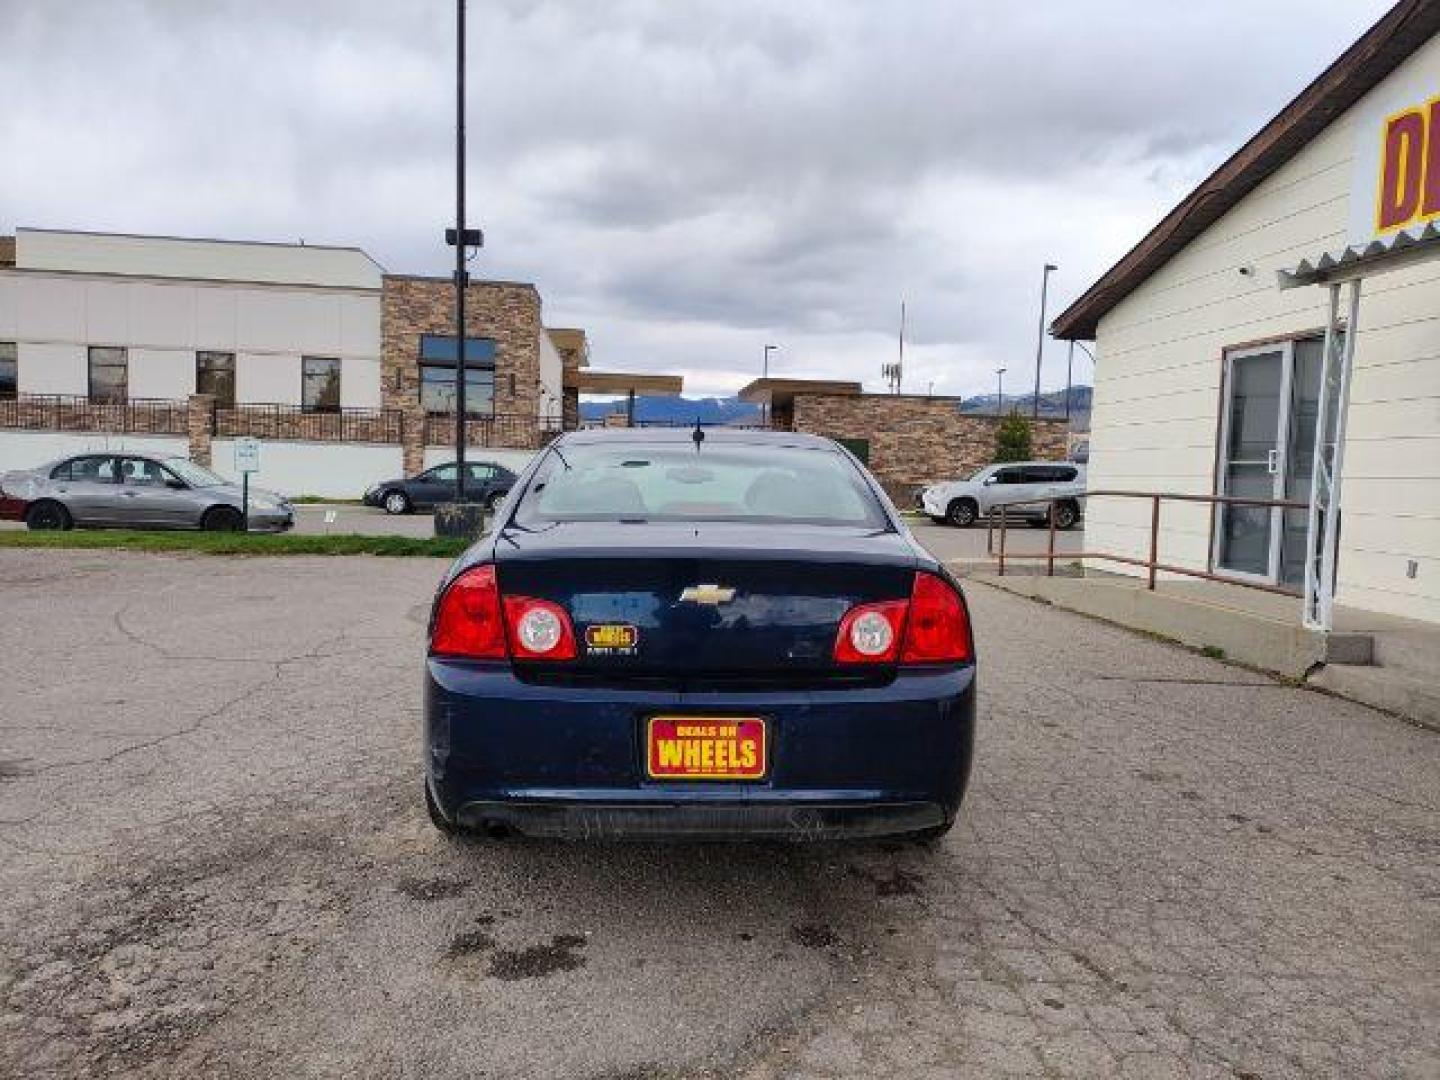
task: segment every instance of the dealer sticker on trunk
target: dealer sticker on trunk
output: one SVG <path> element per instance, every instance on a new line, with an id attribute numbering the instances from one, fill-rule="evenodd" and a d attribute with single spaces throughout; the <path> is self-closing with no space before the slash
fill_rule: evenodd
<path id="1" fill-rule="evenodd" d="M 647 739 L 648 754 L 647 771 L 652 779 L 736 780 L 757 779 L 763 777 L 766 767 L 766 730 L 764 721 L 758 718 L 651 717 L 649 721 Z"/>
<path id="2" fill-rule="evenodd" d="M 587 654 L 597 656 L 630 656 L 636 654 L 639 635 L 636 626 L 629 624 L 593 624 L 585 628 L 584 638 Z"/>

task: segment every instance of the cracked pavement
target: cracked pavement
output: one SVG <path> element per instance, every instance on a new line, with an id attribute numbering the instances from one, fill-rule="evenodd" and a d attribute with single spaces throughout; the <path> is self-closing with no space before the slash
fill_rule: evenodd
<path id="1" fill-rule="evenodd" d="M 1376 712 L 977 585 L 969 586 L 981 653 L 982 717 L 974 782 L 959 826 L 940 846 L 635 846 L 449 842 L 430 829 L 418 796 L 421 623 L 442 562 L 356 558 L 235 559 L 83 551 L 0 551 L 0 1005 L 0 1076 L 744 1078 L 1029 1076 L 1220 1077 L 1437 1077 L 1440 1063 L 1440 737 Z"/>

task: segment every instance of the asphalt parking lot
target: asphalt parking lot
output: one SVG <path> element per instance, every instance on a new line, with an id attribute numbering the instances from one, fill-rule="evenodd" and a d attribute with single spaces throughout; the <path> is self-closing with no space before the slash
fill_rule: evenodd
<path id="1" fill-rule="evenodd" d="M 1436 1077 L 1440 1059 L 1440 737 L 1379 714 L 981 586 L 969 588 L 982 658 L 982 723 L 974 784 L 959 827 L 939 846 L 605 846 L 447 841 L 430 828 L 420 802 L 418 740 L 421 623 L 442 562 L 367 558 L 227 559 L 95 551 L 0 550 L 0 955 L 0 1076 L 533 1077 L 579 1078 L 977 1076 Z"/>

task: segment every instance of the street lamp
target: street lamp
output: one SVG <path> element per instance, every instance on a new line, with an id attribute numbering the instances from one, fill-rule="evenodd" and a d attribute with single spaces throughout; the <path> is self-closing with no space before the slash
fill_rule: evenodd
<path id="1" fill-rule="evenodd" d="M 1034 393 L 1032 415 L 1037 420 L 1039 415 L 1039 406 L 1041 371 L 1046 321 L 1046 306 L 1049 275 L 1058 269 L 1057 265 L 1045 263 L 1042 278 L 1042 287 L 1036 355 Z"/>
<path id="2" fill-rule="evenodd" d="M 1003 416 L 1003 376 L 1006 372 L 1007 368 L 1002 366 L 996 369 L 997 379 L 997 417 Z"/>
<path id="3" fill-rule="evenodd" d="M 456 476 L 455 499 L 458 504 L 465 501 L 467 422 L 466 383 L 466 331 L 465 308 L 467 277 L 465 266 L 466 239 L 465 172 L 465 80 L 466 0 L 456 0 L 457 25 L 456 166 L 455 286 L 456 346 Z"/>

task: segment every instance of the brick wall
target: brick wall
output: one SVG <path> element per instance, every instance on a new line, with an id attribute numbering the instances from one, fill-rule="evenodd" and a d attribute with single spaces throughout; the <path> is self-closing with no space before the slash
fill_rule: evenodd
<path id="1" fill-rule="evenodd" d="M 447 279 L 385 275 L 382 290 L 382 352 L 381 381 L 383 406 L 404 411 L 404 468 L 407 475 L 418 473 L 423 467 L 427 423 L 420 402 L 419 344 L 422 333 L 454 336 L 454 285 Z M 539 295 L 533 285 L 501 282 L 471 281 L 466 292 L 466 337 L 489 338 L 496 342 L 494 407 L 496 416 L 539 416 L 541 305 Z"/>
<path id="2" fill-rule="evenodd" d="M 911 505 L 914 490 L 932 483 L 966 476 L 994 459 L 998 419 L 960 414 L 958 399 L 902 395 L 864 394 L 860 395 L 798 394 L 794 397 L 793 430 L 832 437 L 869 440 L 869 468 L 901 506 Z M 1061 419 L 1032 421 L 1032 452 L 1035 459 L 1064 460 L 1067 447 L 1067 423 Z"/>

